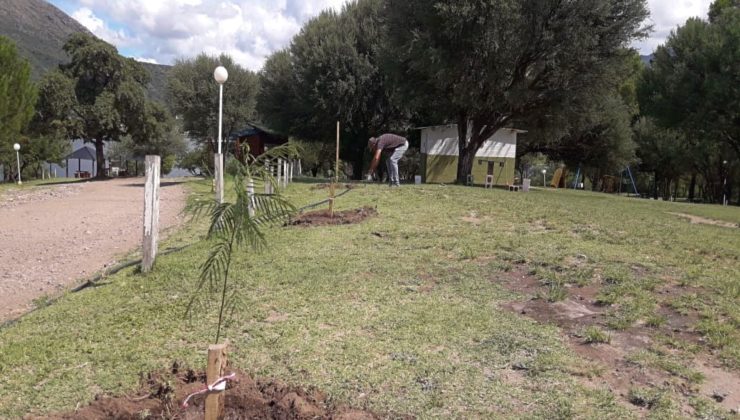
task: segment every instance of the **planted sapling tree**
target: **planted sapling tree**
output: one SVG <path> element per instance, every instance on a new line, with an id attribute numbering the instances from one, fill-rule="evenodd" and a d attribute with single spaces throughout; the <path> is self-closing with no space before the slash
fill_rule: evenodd
<path id="1" fill-rule="evenodd" d="M 264 228 L 273 225 L 284 223 L 295 212 L 295 208 L 280 192 L 276 180 L 265 163 L 277 159 L 289 159 L 297 157 L 298 153 L 296 146 L 288 144 L 271 149 L 256 158 L 249 155 L 247 146 L 245 163 L 236 161 L 236 174 L 233 182 L 235 198 L 233 203 L 227 200 L 220 204 L 215 200 L 197 201 L 188 208 L 196 216 L 207 214 L 211 220 L 207 238 L 213 243 L 208 257 L 202 266 L 198 283 L 187 306 L 186 315 L 190 318 L 196 308 L 207 308 L 214 300 L 218 300 L 218 320 L 214 342 L 219 343 L 226 317 L 232 313 L 240 299 L 239 292 L 248 289 L 239 283 L 244 281 L 244 276 L 230 277 L 233 258 L 238 251 L 247 250 L 257 253 L 261 251 L 267 246 L 268 242 Z M 273 186 L 271 194 L 254 193 L 254 188 L 249 188 L 255 179 Z"/>

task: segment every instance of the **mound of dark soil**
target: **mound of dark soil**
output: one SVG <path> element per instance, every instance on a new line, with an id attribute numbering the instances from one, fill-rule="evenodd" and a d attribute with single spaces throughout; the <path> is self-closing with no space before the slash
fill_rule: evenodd
<path id="1" fill-rule="evenodd" d="M 358 223 L 368 218 L 378 214 L 376 209 L 368 206 L 362 208 L 343 211 L 335 211 L 333 217 L 328 210 L 321 210 L 303 213 L 298 215 L 289 222 L 289 225 L 309 226 L 341 225 Z"/>
<path id="2" fill-rule="evenodd" d="M 228 383 L 225 393 L 225 419 L 293 419 L 297 420 L 317 419 L 367 420 L 380 418 L 371 412 L 335 406 L 328 403 L 324 394 L 316 390 L 310 391 L 273 380 L 255 380 L 245 373 L 237 372 L 236 378 Z M 118 419 L 167 418 L 191 420 L 204 418 L 205 394 L 192 397 L 187 408 L 181 406 L 182 402 L 188 395 L 205 388 L 205 375 L 186 370 L 185 374 L 173 375 L 149 375 L 143 385 L 138 397 L 98 397 L 89 405 L 72 412 L 42 417 L 48 419 L 78 419 L 82 420 L 103 419 Z"/>
<path id="3" fill-rule="evenodd" d="M 343 184 L 337 184 L 336 187 L 338 189 L 344 188 L 345 189 L 352 189 L 357 188 L 357 184 L 345 183 Z M 321 183 L 315 185 L 311 187 L 312 190 L 327 189 L 332 185 L 329 183 Z"/>

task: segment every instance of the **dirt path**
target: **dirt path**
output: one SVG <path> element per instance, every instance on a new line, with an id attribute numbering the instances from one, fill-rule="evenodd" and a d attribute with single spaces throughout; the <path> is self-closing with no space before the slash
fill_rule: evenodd
<path id="1" fill-rule="evenodd" d="M 730 228 L 736 228 L 740 227 L 740 224 L 734 223 L 718 220 L 706 218 L 699 216 L 684 213 L 668 212 L 668 214 L 674 215 L 683 218 L 688 219 L 691 224 L 703 224 L 712 225 Z"/>
<path id="2" fill-rule="evenodd" d="M 141 246 L 143 207 L 143 178 L 129 178 L 98 182 L 76 183 L 8 192 L 0 196 L 0 322 L 16 317 L 32 307 L 34 298 L 56 294 L 98 271 L 116 262 L 116 258 Z M 181 214 L 188 194 L 182 184 L 169 180 L 162 183 L 160 209 L 160 224 L 162 231 L 179 223 L 183 218 Z"/>

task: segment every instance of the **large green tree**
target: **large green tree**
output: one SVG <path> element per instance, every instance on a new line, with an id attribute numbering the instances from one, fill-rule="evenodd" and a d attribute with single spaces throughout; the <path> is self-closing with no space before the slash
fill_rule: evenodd
<path id="1" fill-rule="evenodd" d="M 268 125 L 293 136 L 309 141 L 334 143 L 336 122 L 340 121 L 342 128 L 341 158 L 353 162 L 353 173 L 356 178 L 361 177 L 364 163 L 364 152 L 369 136 L 403 128 L 407 117 L 402 108 L 384 67 L 385 31 L 382 20 L 383 0 L 360 0 L 346 5 L 341 13 L 326 11 L 308 22 L 294 38 L 289 48 L 275 53 L 268 59 L 261 73 L 261 88 L 258 104 L 260 115 Z"/>
<path id="2" fill-rule="evenodd" d="M 258 91 L 258 78 L 255 73 L 240 66 L 229 55 L 211 56 L 203 53 L 192 59 L 185 59 L 177 61 L 170 71 L 168 81 L 169 103 L 174 113 L 182 118 L 184 129 L 190 137 L 202 145 L 206 144 L 214 153 L 217 149 L 219 97 L 219 86 L 212 75 L 217 66 L 224 66 L 229 73 L 228 80 L 224 85 L 223 104 L 223 131 L 224 139 L 255 119 L 256 98 Z"/>
<path id="3" fill-rule="evenodd" d="M 120 141 L 123 136 L 129 135 L 142 142 L 155 140 L 154 136 L 162 133 L 151 128 L 152 121 L 165 122 L 157 112 L 162 108 L 151 103 L 147 98 L 145 88 L 148 81 L 148 74 L 141 64 L 132 59 L 120 56 L 115 47 L 89 34 L 78 33 L 71 36 L 63 48 L 71 59 L 69 63 L 60 65 L 58 69 L 46 75 L 40 83 L 40 96 L 35 124 L 40 131 L 48 130 L 70 138 L 80 138 L 95 145 L 97 162 L 97 177 L 105 177 L 105 163 L 104 146 L 105 142 Z"/>
<path id="4" fill-rule="evenodd" d="M 568 97 L 555 102 L 546 109 L 541 109 L 513 121 L 516 126 L 526 127 L 528 133 L 522 136 L 517 148 L 519 156 L 535 153 L 545 154 L 551 160 L 564 162 L 568 166 L 581 168 L 583 174 L 592 179 L 592 188 L 597 189 L 602 175 L 615 173 L 636 162 L 635 144 L 631 125 L 639 111 L 635 90 L 636 84 L 643 67 L 638 54 L 632 50 L 624 50 L 602 74 L 604 80 L 589 89 L 571 92 Z"/>
<path id="5" fill-rule="evenodd" d="M 638 146 L 638 155 L 641 161 L 641 171 L 646 172 L 652 172 L 654 176 L 652 184 L 652 195 L 656 200 L 660 195 L 667 200 L 670 196 L 671 184 L 675 184 L 679 179 L 689 168 L 690 164 L 689 153 L 681 133 L 677 131 L 663 128 L 657 125 L 653 119 L 648 117 L 642 117 L 634 124 L 635 140 Z"/>
<path id="6" fill-rule="evenodd" d="M 0 36 L 0 164 L 6 169 L 4 173 L 6 178 L 14 177 L 16 172 L 9 170 L 15 164 L 16 158 L 13 144 L 20 141 L 20 135 L 27 126 L 33 116 L 34 104 L 36 100 L 36 90 L 30 78 L 30 63 L 19 56 L 14 43 L 5 37 Z"/>
<path id="7" fill-rule="evenodd" d="M 463 0 L 452 2 L 437 0 L 388 0 L 387 11 L 390 39 L 389 50 L 398 64 L 399 80 L 411 86 L 408 90 L 409 94 L 441 101 L 449 119 L 458 124 L 459 142 L 458 181 L 463 182 L 471 171 L 475 153 L 495 131 L 510 124 L 513 119 L 543 110 L 575 93 L 589 89 L 603 80 L 602 76 L 627 44 L 635 38 L 645 35 L 647 29 L 641 25 L 648 15 L 646 0 L 577 0 L 566 2 L 558 0 Z"/>
<path id="8" fill-rule="evenodd" d="M 665 44 L 656 49 L 651 66 L 645 71 L 638 90 L 641 110 L 645 115 L 653 117 L 662 128 L 681 131 L 682 135 L 675 141 L 683 141 L 682 147 L 691 157 L 691 170 L 700 173 L 706 185 L 704 189 L 712 200 L 719 201 L 723 194 L 723 180 L 740 156 L 740 9 L 735 1 L 719 0 L 711 5 L 709 21 L 692 18 L 670 35 Z M 726 160 L 730 164 L 729 168 L 722 163 Z"/>

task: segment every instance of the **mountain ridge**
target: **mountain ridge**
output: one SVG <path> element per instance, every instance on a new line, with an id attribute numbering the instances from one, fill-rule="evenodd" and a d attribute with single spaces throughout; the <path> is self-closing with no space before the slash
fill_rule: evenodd
<path id="1" fill-rule="evenodd" d="M 0 35 L 6 36 L 15 42 L 20 55 L 28 59 L 31 65 L 33 79 L 38 80 L 46 73 L 69 60 L 62 48 L 67 39 L 73 34 L 80 32 L 93 35 L 90 31 L 62 10 L 43 0 L 0 0 Z M 150 98 L 166 104 L 166 80 L 170 66 L 145 63 L 141 63 L 150 74 L 150 82 L 147 87 Z"/>

